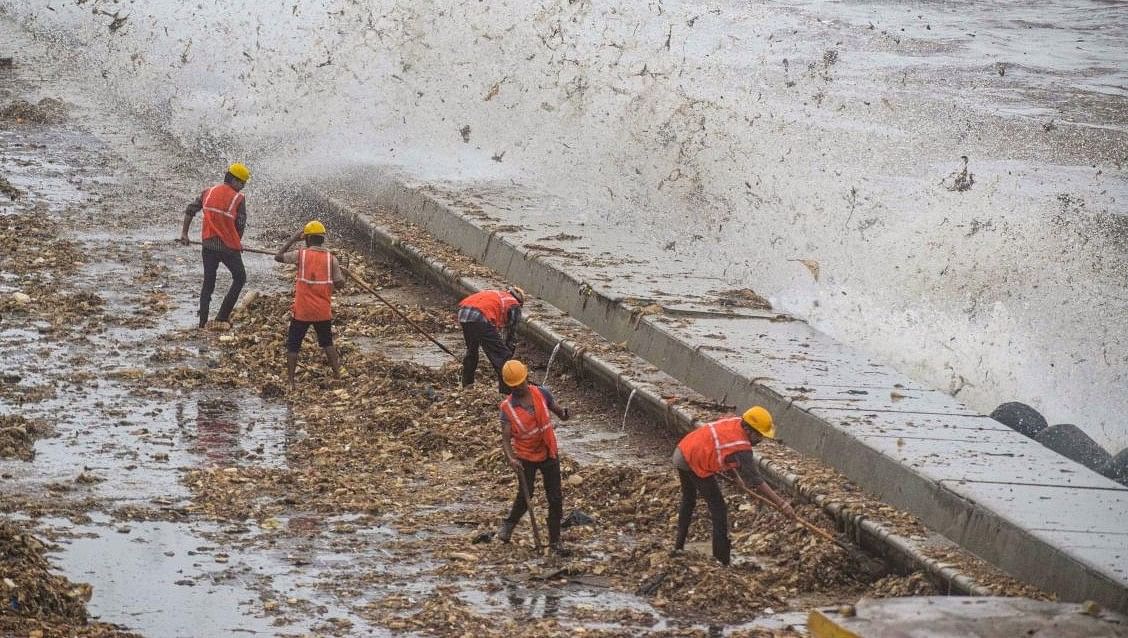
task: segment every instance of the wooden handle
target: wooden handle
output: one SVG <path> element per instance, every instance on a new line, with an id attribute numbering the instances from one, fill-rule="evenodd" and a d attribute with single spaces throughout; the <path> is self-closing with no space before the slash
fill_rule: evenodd
<path id="1" fill-rule="evenodd" d="M 345 274 L 351 278 L 360 286 L 387 306 L 397 315 L 404 320 L 422 335 L 436 345 L 443 351 L 452 357 L 457 361 L 461 358 L 454 353 L 425 330 L 414 321 L 408 317 L 395 306 L 379 295 L 373 287 L 346 268 L 341 267 Z"/>
<path id="2" fill-rule="evenodd" d="M 839 546 L 840 542 L 824 530 L 807 521 L 796 514 L 793 518 L 802 525 L 827 540 Z M 776 504 L 760 494 L 753 491 L 749 488 L 737 477 L 735 482 L 749 495 L 779 511 L 782 511 Z"/>
<path id="3" fill-rule="evenodd" d="M 269 255 L 274 255 L 275 252 L 243 246 L 241 249 L 242 252 L 246 252 L 258 254 Z M 203 246 L 202 242 L 194 240 L 189 240 L 189 244 L 192 245 Z"/>
<path id="4" fill-rule="evenodd" d="M 534 539 L 534 549 L 539 552 L 542 548 L 538 527 L 535 518 L 536 518 L 529 488 L 525 480 L 522 470 L 515 468 L 521 492 L 526 502 L 527 510 Z"/>
<path id="5" fill-rule="evenodd" d="M 396 314 L 422 335 L 440 348 L 444 352 L 456 360 L 462 359 L 408 317 L 395 306 L 377 293 L 373 287 L 348 269 L 342 266 L 341 270 L 363 288 L 387 306 Z M 242 251 L 256 254 L 275 255 L 275 252 L 243 246 Z M 190 240 L 189 243 L 195 245 L 203 245 L 198 241 Z"/>

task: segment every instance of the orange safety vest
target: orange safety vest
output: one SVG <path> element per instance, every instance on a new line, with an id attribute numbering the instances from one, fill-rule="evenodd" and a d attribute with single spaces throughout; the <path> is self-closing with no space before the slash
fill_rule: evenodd
<path id="1" fill-rule="evenodd" d="M 515 297 L 506 291 L 494 290 L 484 290 L 466 297 L 460 302 L 459 306 L 475 308 L 492 324 L 500 330 L 505 330 L 509 312 L 513 307 L 522 305 Z"/>
<path id="2" fill-rule="evenodd" d="M 244 200 L 244 195 L 226 183 L 222 183 L 205 190 L 201 196 L 203 214 L 202 239 L 206 240 L 215 237 L 219 237 L 223 244 L 230 249 L 241 251 L 241 240 L 236 225 L 236 220 L 239 209 Z"/>
<path id="3" fill-rule="evenodd" d="M 534 411 L 530 413 L 523 407 L 513 403 L 512 395 L 500 403 L 501 410 L 507 416 L 511 426 L 511 442 L 515 455 L 520 459 L 532 462 L 540 462 L 550 458 L 557 458 L 557 442 L 546 400 L 538 387 L 530 384 L 527 389 L 532 393 Z"/>
<path id="4" fill-rule="evenodd" d="M 741 417 L 730 417 L 702 425 L 682 439 L 678 445 L 690 469 L 700 478 L 707 478 L 719 472 L 738 467 L 736 463 L 725 461 L 729 455 L 739 452 L 752 450 L 753 446 L 743 428 Z"/>
<path id="5" fill-rule="evenodd" d="M 293 318 L 300 321 L 313 322 L 325 321 L 332 319 L 331 302 L 333 289 L 332 270 L 332 254 L 327 250 L 301 249 L 298 253 L 298 259 L 295 286 L 295 295 L 292 310 Z"/>

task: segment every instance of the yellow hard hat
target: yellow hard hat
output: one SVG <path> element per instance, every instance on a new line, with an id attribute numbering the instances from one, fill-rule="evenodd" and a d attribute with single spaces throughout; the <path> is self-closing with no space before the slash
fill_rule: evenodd
<path id="1" fill-rule="evenodd" d="M 304 227 L 303 233 L 305 236 L 316 235 L 326 235 L 326 229 L 322 222 L 318 220 L 314 220 L 307 223 Z"/>
<path id="2" fill-rule="evenodd" d="M 743 417 L 743 422 L 766 438 L 775 439 L 775 429 L 772 415 L 768 410 L 760 406 L 753 406 L 744 412 Z"/>
<path id="3" fill-rule="evenodd" d="M 250 180 L 251 174 L 250 170 L 245 164 L 236 162 L 230 165 L 227 172 L 244 183 Z"/>
<path id="4" fill-rule="evenodd" d="M 528 370 L 525 364 L 517 360 L 509 360 L 504 365 L 502 369 L 502 378 L 505 384 L 510 387 L 517 387 L 526 382 L 528 374 Z"/>
<path id="5" fill-rule="evenodd" d="M 523 305 L 526 297 L 526 292 L 521 288 L 516 286 L 512 286 L 507 288 L 507 292 L 517 299 L 518 302 Z"/>

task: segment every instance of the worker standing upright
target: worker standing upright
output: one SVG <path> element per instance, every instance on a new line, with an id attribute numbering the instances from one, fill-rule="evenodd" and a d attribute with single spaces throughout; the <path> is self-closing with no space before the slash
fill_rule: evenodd
<path id="1" fill-rule="evenodd" d="M 508 516 L 502 523 L 497 538 L 503 542 L 509 542 L 513 530 L 526 511 L 531 509 L 531 504 L 526 501 L 525 492 L 526 486 L 530 497 L 534 492 L 536 472 L 541 472 L 549 508 L 548 517 L 549 547 L 558 555 L 568 554 L 560 538 L 563 504 L 557 442 L 549 411 L 555 414 L 563 421 L 571 419 L 569 410 L 558 405 L 548 389 L 527 382 L 528 369 L 521 361 L 511 360 L 504 364 L 502 372 L 503 380 L 511 390 L 509 396 L 500 403 L 501 439 L 502 449 L 508 462 L 519 475 L 519 488 Z M 530 516 L 535 516 L 535 512 L 530 511 Z"/>
<path id="2" fill-rule="evenodd" d="M 525 297 L 524 291 L 516 286 L 503 290 L 482 290 L 463 299 L 459 304 L 458 319 L 462 329 L 467 350 L 463 360 L 462 377 L 462 387 L 472 385 L 479 358 L 479 347 L 483 350 L 498 376 L 499 392 L 506 394 L 509 390 L 501 377 L 501 367 L 514 356 L 517 330 Z M 505 331 L 504 341 L 500 334 Z"/>
<path id="3" fill-rule="evenodd" d="M 679 443 L 673 455 L 672 462 L 677 471 L 681 487 L 681 501 L 679 509 L 675 550 L 679 551 L 684 549 L 698 493 L 706 500 L 712 521 L 712 554 L 723 565 L 730 564 L 730 545 L 728 533 L 727 509 L 716 474 L 731 469 L 738 471 L 738 478 L 748 487 L 756 490 L 787 515 L 794 518 L 795 514 L 791 506 L 777 495 L 761 476 L 751 449 L 765 438 L 775 438 L 775 428 L 771 414 L 764 407 L 754 406 L 744 412 L 742 417 L 731 417 L 704 424 L 685 436 Z"/>
<path id="4" fill-rule="evenodd" d="M 335 377 L 340 377 L 339 355 L 333 343 L 332 324 L 332 295 L 335 289 L 345 284 L 345 276 L 335 256 L 323 246 L 327 229 L 319 220 L 309 222 L 280 248 L 274 257 L 277 262 L 297 265 L 292 316 L 288 331 L 287 344 L 287 372 L 290 388 L 294 389 L 297 362 L 301 344 L 310 327 L 314 328 L 319 345 L 323 350 Z M 304 237 L 306 248 L 291 252 L 290 248 Z"/>
<path id="5" fill-rule="evenodd" d="M 204 328 L 207 323 L 211 298 L 215 288 L 218 266 L 222 263 L 232 276 L 232 283 L 215 318 L 215 322 L 225 324 L 228 320 L 246 280 L 246 273 L 241 254 L 242 250 L 241 239 L 245 230 L 247 216 L 245 198 L 241 192 L 252 175 L 243 163 L 234 163 L 229 166 L 222 183 L 206 189 L 185 210 L 181 231 L 180 242 L 185 245 L 189 244 L 188 234 L 193 217 L 202 210 L 203 216 L 201 239 L 204 278 L 200 296 L 199 315 L 199 327 Z"/>

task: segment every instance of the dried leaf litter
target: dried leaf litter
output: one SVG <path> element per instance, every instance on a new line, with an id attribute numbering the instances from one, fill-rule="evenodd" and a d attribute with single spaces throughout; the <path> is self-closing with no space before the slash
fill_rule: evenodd
<path id="1" fill-rule="evenodd" d="M 308 347 L 304 360 L 311 366 L 299 374 L 300 388 L 288 398 L 306 434 L 289 445 L 287 468 L 243 466 L 207 468 L 188 472 L 185 479 L 195 495 L 193 510 L 206 516 L 269 527 L 289 509 L 394 517 L 401 538 L 393 545 L 398 555 L 433 558 L 435 575 L 463 578 L 524 575 L 533 556 L 527 536 L 519 531 L 512 546 L 472 543 L 473 536 L 492 529 L 513 495 L 513 477 L 498 451 L 496 392 L 485 382 L 464 390 L 457 387 L 458 363 L 452 362 L 438 370 L 407 362 L 394 362 L 348 345 L 357 336 L 392 338 L 400 332 L 382 311 L 340 300 L 341 346 L 349 377 L 333 381 L 318 366 L 318 352 Z M 741 497 L 731 497 L 730 508 L 735 553 L 768 558 L 725 569 L 701 553 L 669 554 L 679 488 L 672 472 L 602 464 L 581 466 L 564 455 L 565 505 L 589 513 L 598 523 L 566 530 L 564 539 L 578 550 L 571 559 L 543 559 L 559 567 L 559 578 L 599 577 L 616 590 L 646 595 L 653 606 L 673 615 L 727 622 L 748 621 L 766 608 L 789 609 L 789 601 L 817 591 L 856 599 L 868 588 L 847 555 L 772 512 L 747 505 Z M 190 387 L 218 381 L 236 391 L 261 392 L 264 386 L 282 384 L 283 336 L 290 301 L 286 295 L 258 295 L 239 317 L 239 330 L 213 338 L 220 354 L 206 377 L 193 368 L 176 366 L 153 371 L 136 382 L 142 386 Z M 411 308 L 412 319 L 436 331 L 454 329 L 448 309 Z M 708 539 L 708 518 L 702 513 L 695 523 L 691 538 Z M 801 506 L 802 514 L 829 527 L 830 523 L 816 506 Z M 467 528 L 459 534 L 416 533 L 446 529 L 459 524 Z"/>

